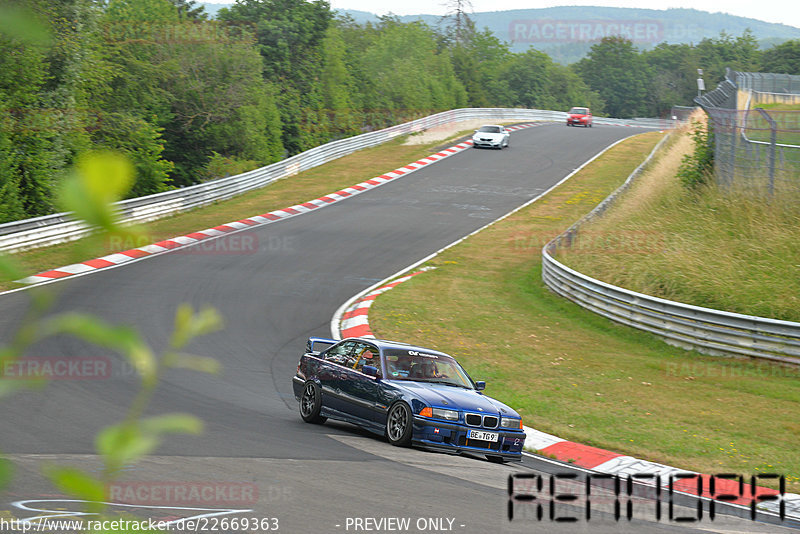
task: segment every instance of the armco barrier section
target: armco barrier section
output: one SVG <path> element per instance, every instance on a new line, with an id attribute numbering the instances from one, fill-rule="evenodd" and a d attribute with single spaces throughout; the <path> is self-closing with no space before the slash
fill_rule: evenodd
<path id="1" fill-rule="evenodd" d="M 712 354 L 746 356 L 788 363 L 800 364 L 800 323 L 726 312 L 667 300 L 624 289 L 587 276 L 564 265 L 552 257 L 558 248 L 569 246 L 585 222 L 603 213 L 640 174 L 660 147 L 660 142 L 644 162 L 631 174 L 623 185 L 587 215 L 543 248 L 542 278 L 545 284 L 556 293 L 587 309 L 617 322 L 658 335 L 670 344 Z"/>
<path id="2" fill-rule="evenodd" d="M 465 108 L 443 112 L 381 130 L 331 142 L 273 164 L 238 175 L 219 179 L 183 188 L 123 201 L 116 204 L 120 218 L 126 223 L 150 221 L 227 199 L 260 188 L 277 180 L 291 176 L 362 149 L 376 146 L 402 135 L 423 131 L 438 126 L 474 119 L 490 121 L 566 121 L 566 112 L 528 109 L 494 108 Z M 73 220 L 67 212 L 0 224 L 0 252 L 11 252 L 66 242 L 85 236 L 90 230 L 84 223 Z M 594 123 L 600 125 L 620 125 L 661 128 L 668 127 L 670 123 L 656 119 L 613 119 L 596 117 Z"/>

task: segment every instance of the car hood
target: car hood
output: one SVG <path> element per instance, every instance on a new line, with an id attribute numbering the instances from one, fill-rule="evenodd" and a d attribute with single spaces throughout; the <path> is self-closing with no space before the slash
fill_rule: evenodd
<path id="1" fill-rule="evenodd" d="M 435 384 L 406 381 L 395 381 L 393 384 L 407 391 L 426 403 L 434 406 L 483 413 L 518 416 L 517 412 L 504 404 L 475 390 L 469 390 L 457 387 Z"/>
<path id="2" fill-rule="evenodd" d="M 501 133 L 483 132 L 478 132 L 473 135 L 473 138 L 489 139 L 498 140 L 503 138 L 505 134 Z"/>
<path id="3" fill-rule="evenodd" d="M 589 115 L 583 114 L 568 114 L 569 118 L 584 118 L 588 116 Z"/>

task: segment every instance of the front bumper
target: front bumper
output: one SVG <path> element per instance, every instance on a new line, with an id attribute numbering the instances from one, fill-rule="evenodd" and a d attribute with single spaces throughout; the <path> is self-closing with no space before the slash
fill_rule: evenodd
<path id="1" fill-rule="evenodd" d="M 473 139 L 473 145 L 476 147 L 500 147 L 504 141 L 502 139 L 496 140 L 487 140 Z"/>
<path id="2" fill-rule="evenodd" d="M 500 456 L 507 459 L 520 460 L 526 435 L 523 430 L 493 429 L 486 429 L 487 431 L 499 433 L 499 438 L 497 442 L 492 442 L 466 439 L 468 431 L 473 428 L 462 424 L 449 423 L 415 415 L 413 423 L 413 441 L 419 446 L 444 452 L 477 454 L 493 456 Z"/>

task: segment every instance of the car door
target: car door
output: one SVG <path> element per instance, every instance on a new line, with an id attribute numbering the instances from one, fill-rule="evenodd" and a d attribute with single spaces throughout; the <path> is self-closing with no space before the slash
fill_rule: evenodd
<path id="1" fill-rule="evenodd" d="M 352 369 L 346 370 L 348 379 L 342 382 L 342 396 L 347 405 L 347 412 L 367 423 L 373 422 L 377 419 L 374 414 L 378 397 L 379 387 L 379 379 L 363 373 L 363 366 L 369 365 L 380 369 L 380 353 L 376 346 L 366 342 L 356 342 L 354 350 L 356 361 Z"/>
<path id="2" fill-rule="evenodd" d="M 318 375 L 322 388 L 322 402 L 327 407 L 340 412 L 348 413 L 348 406 L 343 391 L 343 386 L 350 378 L 348 370 L 355 362 L 354 352 L 357 342 L 351 340 L 342 342 L 331 347 L 321 355 L 325 361 L 320 367 Z"/>

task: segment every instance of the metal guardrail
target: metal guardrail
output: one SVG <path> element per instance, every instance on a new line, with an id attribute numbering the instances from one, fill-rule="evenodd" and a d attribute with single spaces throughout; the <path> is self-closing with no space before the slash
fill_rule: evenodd
<path id="1" fill-rule="evenodd" d="M 443 112 L 381 130 L 331 142 L 273 164 L 238 175 L 219 179 L 187 187 L 119 202 L 115 205 L 122 221 L 126 223 L 143 222 L 157 219 L 227 199 L 265 186 L 277 180 L 291 176 L 362 149 L 379 145 L 398 136 L 422 131 L 438 126 L 473 119 L 483 119 L 488 121 L 529 120 L 565 121 L 567 113 L 563 112 L 543 110 L 503 108 L 464 108 Z M 66 212 L 29 219 L 0 224 L 0 252 L 12 252 L 71 241 L 87 235 L 92 230 L 81 222 L 76 221 Z M 602 118 L 597 117 L 594 123 L 610 125 L 629 125 L 662 128 L 669 125 L 657 119 L 637 119 L 629 120 Z"/>
<path id="2" fill-rule="evenodd" d="M 733 313 L 690 305 L 654 297 L 615 286 L 590 277 L 566 266 L 552 257 L 559 246 L 569 246 L 584 223 L 600 215 L 634 182 L 662 145 L 663 140 L 628 178 L 625 183 L 588 214 L 559 236 L 544 246 L 542 253 L 542 277 L 545 284 L 556 293 L 587 309 L 620 323 L 658 335 L 670 344 L 707 353 L 753 357 L 787 363 L 800 364 L 800 323 Z"/>

